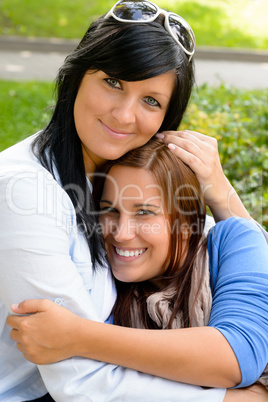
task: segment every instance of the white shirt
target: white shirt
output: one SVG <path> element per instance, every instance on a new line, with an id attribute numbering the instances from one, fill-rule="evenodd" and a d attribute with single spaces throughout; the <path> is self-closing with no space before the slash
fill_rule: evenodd
<path id="1" fill-rule="evenodd" d="M 123 401 L 131 402 L 174 401 L 197 402 L 222 402 L 225 394 L 225 389 L 217 389 L 205 390 L 200 387 L 178 383 L 145 374 L 121 367 L 87 359 L 75 357 L 55 364 L 37 366 L 27 361 L 17 349 L 16 344 L 9 337 L 10 329 L 5 323 L 7 315 L 11 313 L 10 305 L 31 298 L 48 298 L 66 307 L 80 316 L 98 321 L 105 321 L 109 315 L 116 296 L 109 269 L 106 267 L 93 270 L 89 250 L 85 239 L 77 229 L 76 217 L 73 205 L 67 194 L 47 170 L 43 168 L 31 151 L 31 144 L 33 136 L 0 154 L 0 335 L 0 401 L 7 402 L 31 400 L 43 395 L 48 391 L 57 402 L 79 402 L 94 401 L 98 402 Z"/>

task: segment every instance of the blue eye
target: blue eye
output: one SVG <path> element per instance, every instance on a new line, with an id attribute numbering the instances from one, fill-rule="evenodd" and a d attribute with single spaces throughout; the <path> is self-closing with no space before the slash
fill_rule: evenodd
<path id="1" fill-rule="evenodd" d="M 140 209 L 142 210 L 137 211 L 137 215 L 155 215 L 155 213 L 149 210 L 144 209 Z"/>
<path id="2" fill-rule="evenodd" d="M 154 107 L 160 107 L 160 105 L 158 101 L 152 97 L 147 97 L 146 100 L 147 104 Z"/>
<path id="3" fill-rule="evenodd" d="M 108 84 L 109 86 L 113 88 L 117 88 L 121 89 L 121 85 L 120 81 L 114 78 L 106 78 L 105 80 Z"/>

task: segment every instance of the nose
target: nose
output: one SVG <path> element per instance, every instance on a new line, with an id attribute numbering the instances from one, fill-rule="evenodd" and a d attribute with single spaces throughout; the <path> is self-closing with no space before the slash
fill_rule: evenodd
<path id="1" fill-rule="evenodd" d="M 118 242 L 124 242 L 132 240 L 136 237 L 136 229 L 137 231 L 136 224 L 136 220 L 132 218 L 130 217 L 132 216 L 121 216 L 117 222 L 114 228 L 113 235 L 114 239 Z"/>
<path id="2" fill-rule="evenodd" d="M 112 116 L 121 124 L 131 124 L 135 123 L 136 119 L 136 109 L 135 100 L 132 98 L 123 98 L 125 99 L 120 99 L 120 101 L 114 107 L 112 112 Z"/>

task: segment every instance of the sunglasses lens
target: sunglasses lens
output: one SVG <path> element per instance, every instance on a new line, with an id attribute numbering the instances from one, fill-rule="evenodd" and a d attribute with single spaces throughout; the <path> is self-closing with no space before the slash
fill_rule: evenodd
<path id="1" fill-rule="evenodd" d="M 117 5 L 114 9 L 113 12 L 116 17 L 122 19 L 122 20 L 135 21 L 145 21 L 151 19 L 157 12 L 157 8 L 153 6 L 155 5 L 149 3 L 145 1 L 135 1 L 137 2 L 129 1 L 123 1 Z"/>
<path id="2" fill-rule="evenodd" d="M 169 18 L 169 24 L 173 34 L 182 45 L 187 51 L 192 52 L 194 51 L 195 45 L 194 40 L 190 32 L 190 28 L 184 24 L 183 23 L 181 19 L 175 15 L 170 15 Z"/>

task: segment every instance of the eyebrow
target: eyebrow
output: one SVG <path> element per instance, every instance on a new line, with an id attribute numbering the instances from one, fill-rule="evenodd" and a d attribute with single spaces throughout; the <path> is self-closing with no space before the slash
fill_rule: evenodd
<path id="1" fill-rule="evenodd" d="M 134 207 L 138 208 L 139 207 L 152 207 L 156 209 L 158 209 L 161 207 L 159 206 L 154 204 L 138 203 L 139 204 L 134 204 Z M 114 205 L 113 204 L 111 201 L 107 200 L 100 200 L 100 203 L 106 203 L 110 205 Z"/>
<path id="2" fill-rule="evenodd" d="M 154 204 L 145 204 L 142 203 L 138 204 L 134 204 L 134 207 L 152 207 L 158 209 L 156 208 L 160 208 L 160 207 Z"/>
<path id="3" fill-rule="evenodd" d="M 163 93 L 157 92 L 150 92 L 151 95 L 156 96 L 161 96 L 166 98 L 169 99 L 169 95 Z"/>

